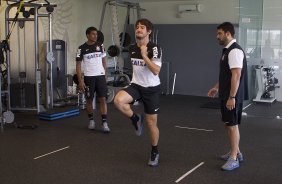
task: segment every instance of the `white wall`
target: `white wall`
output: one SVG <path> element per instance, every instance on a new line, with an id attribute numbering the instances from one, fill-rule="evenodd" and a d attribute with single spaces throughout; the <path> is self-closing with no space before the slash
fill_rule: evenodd
<path id="1" fill-rule="evenodd" d="M 229 21 L 234 23 L 238 23 L 239 5 L 239 0 L 201 0 L 195 1 L 191 0 L 187 1 L 172 1 L 154 2 L 149 1 L 139 3 L 142 8 L 146 9 L 146 11 L 142 12 L 142 16 L 148 18 L 155 24 L 205 24 L 220 23 L 225 21 Z M 85 31 L 87 27 L 92 26 L 99 27 L 102 8 L 104 1 L 102 0 L 51 0 L 49 1 L 58 4 L 58 5 L 53 14 L 54 15 L 53 26 L 53 39 L 61 39 L 66 41 L 68 45 L 68 73 L 74 73 L 75 67 L 75 55 L 77 47 L 86 40 Z M 177 8 L 178 4 L 186 4 L 193 3 L 198 2 L 202 4 L 204 8 L 201 13 L 184 13 L 182 18 L 176 18 Z M 102 31 L 105 36 L 105 43 L 106 48 L 112 44 L 111 31 L 110 14 L 107 10 Z M 48 35 L 47 28 L 48 22 L 45 20 L 40 20 L 40 41 L 46 40 Z M 124 24 L 125 9 L 120 8 L 118 11 L 120 24 Z M 0 34 L 2 40 L 5 36 L 5 25 L 4 21 L 1 21 L 0 26 Z M 4 20 L 5 3 L 3 1 L 0 10 L 0 16 L 1 20 Z M 122 26 L 119 27 L 122 31 Z"/>
<path id="2" fill-rule="evenodd" d="M 146 2 L 140 3 L 142 8 L 146 9 L 146 11 L 142 13 L 143 16 L 149 18 L 153 23 L 158 24 L 210 24 L 221 23 L 227 21 L 238 24 L 239 14 L 239 0 L 196 0 L 176 1 L 170 0 L 172 1 L 156 2 Z M 200 13 L 190 12 L 182 14 L 182 18 L 177 18 L 176 16 L 178 8 L 178 5 L 187 4 L 196 4 L 198 3 L 203 5 L 203 11 Z"/>

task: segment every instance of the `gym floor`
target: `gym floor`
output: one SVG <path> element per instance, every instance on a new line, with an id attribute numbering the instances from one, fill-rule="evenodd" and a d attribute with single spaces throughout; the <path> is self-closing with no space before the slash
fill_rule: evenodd
<path id="1" fill-rule="evenodd" d="M 151 168 L 146 165 L 150 154 L 150 145 L 147 127 L 141 137 L 136 137 L 132 126 L 129 120 L 117 111 L 113 104 L 109 104 L 108 120 L 111 130 L 111 134 L 103 134 L 100 130 L 91 131 L 87 129 L 88 121 L 84 111 L 78 116 L 52 121 L 39 120 L 37 116 L 29 113 L 15 113 L 15 122 L 24 125 L 37 124 L 38 128 L 33 130 L 29 129 L 18 129 L 10 124 L 5 126 L 4 132 L 0 134 L 0 184 L 111 184 L 115 183 L 126 184 L 165 184 L 174 183 L 197 184 L 267 184 L 282 184 L 282 149 L 281 145 L 282 139 L 282 119 L 276 119 L 277 114 L 282 117 L 282 104 L 276 101 L 273 105 L 265 104 L 253 104 L 245 110 L 248 116 L 244 116 L 240 129 L 241 133 L 241 150 L 244 154 L 245 160 L 238 169 L 231 172 L 224 172 L 219 169 L 225 163 L 217 158 L 228 151 L 228 142 L 226 133 L 223 125 L 220 121 L 220 114 L 219 109 L 201 108 L 203 104 L 211 100 L 204 97 L 198 97 L 175 95 L 174 96 L 161 96 L 161 113 L 159 117 L 160 139 L 159 145 L 160 153 L 160 165 L 155 168 Z M 138 111 L 142 111 L 142 105 L 133 107 Z M 100 122 L 100 118 L 96 118 L 96 122 Z"/>

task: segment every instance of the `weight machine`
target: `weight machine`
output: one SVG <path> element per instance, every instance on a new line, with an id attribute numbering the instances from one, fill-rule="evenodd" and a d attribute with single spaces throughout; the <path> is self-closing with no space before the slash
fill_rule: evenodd
<path id="1" fill-rule="evenodd" d="M 258 102 L 262 102 L 271 103 L 275 101 L 276 100 L 275 93 L 275 88 L 279 88 L 278 83 L 278 79 L 274 77 L 276 67 L 274 66 L 267 66 L 269 67 L 263 66 L 256 66 L 255 68 L 256 72 L 256 76 L 258 88 L 258 91 L 255 99 L 253 99 L 253 101 Z"/>
<path id="2" fill-rule="evenodd" d="M 11 34 L 13 27 L 17 23 L 24 22 L 33 22 L 34 30 L 34 57 L 35 77 L 34 75 L 35 81 L 35 98 L 36 104 L 34 108 L 19 107 L 11 108 L 14 110 L 34 110 L 38 113 L 44 109 L 41 105 L 41 92 L 42 88 L 41 83 L 41 70 L 39 62 L 39 27 L 38 23 L 40 18 L 48 18 L 49 22 L 49 37 L 48 39 L 49 51 L 46 56 L 46 59 L 49 65 L 47 70 L 50 77 L 48 83 L 50 83 L 50 90 L 46 92 L 48 96 L 48 102 L 46 105 L 47 108 L 53 108 L 53 89 L 52 72 L 48 68 L 52 68 L 52 63 L 54 60 L 52 49 L 52 13 L 54 10 L 55 4 L 51 4 L 46 0 L 42 3 L 38 3 L 34 0 L 26 1 L 11 1 L 15 3 L 13 3 L 8 5 L 5 12 L 6 28 L 6 34 Z M 11 72 L 11 51 L 7 49 L 7 67 L 8 71 L 7 74 L 8 92 L 8 96 L 10 96 Z M 22 13 L 22 17 L 14 19 L 15 18 L 10 18 L 10 11 L 14 8 L 18 8 L 18 4 L 22 4 L 20 10 L 18 10 L 18 13 Z M 42 8 L 46 8 L 46 12 L 42 13 L 38 11 Z M 10 97 L 8 99 L 8 105 L 11 109 Z M 11 27 L 9 24 L 12 22 Z M 24 72 L 26 76 L 26 71 L 24 71 Z M 29 10 L 27 11 L 27 7 Z"/>
<path id="3" fill-rule="evenodd" d="M 37 3 L 36 0 L 6 0 L 7 6 L 5 12 L 5 32 L 6 36 L 5 40 L 1 40 L 1 52 L 0 56 L 1 60 L 1 99 L 0 101 L 1 128 L 3 131 L 3 124 L 13 122 L 14 116 L 10 110 L 32 110 L 37 111 L 37 113 L 41 112 L 43 108 L 41 105 L 41 69 L 39 65 L 39 18 L 44 17 L 48 18 L 49 22 L 49 37 L 48 41 L 49 45 L 49 51 L 46 58 L 49 63 L 51 69 L 52 67 L 52 61 L 54 61 L 52 50 L 52 13 L 57 5 L 51 4 L 46 0 L 42 3 Z M 34 30 L 34 58 L 35 76 L 34 74 L 35 82 L 35 107 L 29 108 L 25 107 L 25 103 L 21 103 L 24 106 L 22 107 L 11 108 L 11 99 L 17 97 L 12 95 L 11 94 L 11 59 L 10 38 L 14 29 L 17 24 L 20 29 L 24 27 L 26 22 L 33 22 Z M 27 74 L 25 71 L 19 71 L 20 80 L 25 79 Z M 50 90 L 50 103 L 45 106 L 50 107 L 54 106 L 53 105 L 52 100 L 52 94 L 53 90 Z M 2 113 L 5 108 L 9 112 L 9 117 L 5 119 L 6 112 Z M 26 54 L 25 43 L 25 32 L 24 35 L 24 55 Z M 52 72 L 50 72 L 50 76 L 51 89 L 52 87 Z M 38 12 L 40 8 L 41 9 L 45 8 L 45 13 Z M 11 15 L 16 8 L 16 13 L 14 17 L 11 17 Z M 19 49 L 18 57 L 20 58 L 20 51 Z M 18 42 L 20 38 L 20 35 L 18 35 Z M 22 96 L 19 100 L 22 102 Z M 10 118 L 9 122 L 6 120 Z M 22 91 L 19 93 L 22 94 Z M 20 59 L 18 62 L 20 63 Z M 19 34 L 19 28 L 18 31 Z"/>

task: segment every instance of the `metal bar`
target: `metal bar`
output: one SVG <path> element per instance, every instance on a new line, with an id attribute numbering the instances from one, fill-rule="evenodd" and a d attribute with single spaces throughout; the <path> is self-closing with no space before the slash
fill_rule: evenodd
<path id="1" fill-rule="evenodd" d="M 51 3 L 53 4 L 43 3 L 37 3 L 39 4 L 34 3 L 24 2 L 23 6 L 26 7 L 35 7 L 39 8 L 42 7 L 46 7 L 50 5 L 55 6 L 57 6 L 57 4 Z M 8 5 L 8 6 L 13 7 L 17 7 L 19 3 L 17 2 L 18 3 L 13 3 Z"/>
<path id="2" fill-rule="evenodd" d="M 33 18 L 18 18 L 17 21 L 35 21 L 35 19 Z M 12 21 L 15 19 L 13 18 L 6 18 L 6 21 Z"/>
<path id="3" fill-rule="evenodd" d="M 17 29 L 18 39 L 18 75 L 21 71 L 21 60 L 20 62 L 21 58 L 21 51 L 20 53 L 21 49 L 21 45 L 20 34 L 19 21 L 18 23 Z"/>
<path id="4" fill-rule="evenodd" d="M 38 17 L 48 17 L 50 15 L 48 14 L 38 14 Z"/>
<path id="5" fill-rule="evenodd" d="M 50 62 L 50 108 L 53 108 L 53 94 L 54 96 L 53 91 L 53 62 Z M 52 53 L 52 15 L 50 12 L 49 17 L 49 52 Z"/>
<path id="6" fill-rule="evenodd" d="M 35 21 L 35 18 L 17 18 L 17 21 Z M 37 17 L 47 17 L 50 15 L 48 14 L 38 14 Z M 14 18 L 7 18 L 4 20 L 9 21 L 14 21 Z"/>
<path id="7" fill-rule="evenodd" d="M 0 118 L 1 128 L 1 132 L 5 131 L 4 130 L 4 120 L 3 116 L 2 101 L 2 93 L 1 89 L 2 91 L 1 85 L 2 87 L 2 74 L 0 71 Z"/>
<path id="8" fill-rule="evenodd" d="M 115 1 L 111 1 L 110 0 L 109 5 L 115 5 L 123 7 L 131 6 L 129 7 L 133 9 L 138 9 L 142 11 L 145 11 L 145 9 L 140 8 L 139 3 L 134 3 L 123 1 L 119 1 L 113 0 Z"/>
<path id="9" fill-rule="evenodd" d="M 105 14 L 106 6 L 108 2 L 109 1 L 105 1 L 103 5 L 102 14 L 101 15 L 99 29 L 101 32 L 102 28 Z"/>
<path id="10" fill-rule="evenodd" d="M 39 43 L 38 26 L 38 9 L 39 8 L 35 7 L 34 14 L 35 21 L 34 22 L 34 30 L 35 48 L 35 56 L 34 54 L 35 60 L 35 70 L 36 88 L 36 103 L 37 111 L 39 114 L 40 110 L 40 89 L 41 81 L 40 76 L 39 59 Z"/>
<path id="11" fill-rule="evenodd" d="M 16 107 L 18 108 L 11 108 L 11 110 L 18 111 L 23 111 L 27 110 L 34 111 L 38 111 L 37 108 L 38 107 L 32 108 L 22 108 Z"/>
<path id="12" fill-rule="evenodd" d="M 7 98 L 6 97 L 7 101 L 7 110 L 10 110 L 11 108 L 10 99 L 11 101 L 10 96 L 10 85 L 11 81 L 10 76 L 11 72 L 10 65 L 10 58 L 11 60 L 10 50 L 7 50 L 6 54 L 7 72 L 7 88 L 6 92 Z M 8 35 L 10 31 L 9 21 L 5 21 L 5 35 Z M 5 11 L 5 19 L 9 18 L 9 11 L 11 10 L 12 6 L 7 6 L 6 10 Z M 9 40 L 7 40 L 8 42 L 9 45 Z"/>
<path id="13" fill-rule="evenodd" d="M 125 34 L 127 29 L 128 21 L 130 13 L 130 8 L 128 5 L 127 9 L 127 13 L 124 26 L 123 33 L 122 34 L 121 45 L 120 49 L 122 49 L 120 51 L 122 52 L 123 45 L 125 40 Z"/>
<path id="14" fill-rule="evenodd" d="M 50 69 L 48 68 L 50 68 L 48 60 L 48 58 L 46 58 L 45 61 L 45 81 L 46 79 L 45 87 L 46 91 L 45 89 L 46 93 L 45 95 L 46 99 L 45 97 L 46 101 L 45 99 L 46 108 L 48 109 L 50 104 L 50 83 L 49 79 L 50 79 L 49 73 Z M 49 52 L 49 44 L 50 43 L 46 42 L 46 56 Z"/>
<path id="15" fill-rule="evenodd" d="M 137 19 L 140 19 L 141 17 L 140 9 L 142 11 L 145 11 L 145 9 L 141 9 L 139 4 L 138 4 L 136 9 L 137 11 Z"/>
<path id="16" fill-rule="evenodd" d="M 169 89 L 170 81 L 169 82 L 170 76 L 169 77 L 170 71 L 170 62 L 166 62 L 167 66 L 166 78 L 167 82 L 166 80 L 167 85 L 166 83 L 167 87 L 166 85 L 166 95 L 170 94 L 169 93 Z"/>
<path id="17" fill-rule="evenodd" d="M 175 72 L 173 82 L 172 95 L 174 95 L 175 84 L 176 80 L 176 74 Z"/>
<path id="18" fill-rule="evenodd" d="M 158 44 L 158 29 L 156 30 L 155 43 Z"/>
<path id="19" fill-rule="evenodd" d="M 24 54 L 24 70 L 26 78 L 25 76 L 26 82 L 27 80 L 27 57 L 26 42 L 26 30 L 24 26 L 23 30 L 24 31 L 23 35 L 24 33 L 23 40 Z"/>

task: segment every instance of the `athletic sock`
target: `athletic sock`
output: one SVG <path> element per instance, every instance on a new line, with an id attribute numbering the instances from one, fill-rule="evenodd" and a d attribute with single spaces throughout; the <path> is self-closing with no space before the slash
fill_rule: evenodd
<path id="1" fill-rule="evenodd" d="M 108 122 L 107 121 L 107 116 L 108 115 L 105 114 L 101 115 L 102 121 L 102 123 Z"/>
<path id="2" fill-rule="evenodd" d="M 137 114 L 133 113 L 133 114 L 130 118 L 132 122 L 132 123 L 136 130 L 138 130 L 137 122 L 139 121 L 139 118 Z"/>
<path id="3" fill-rule="evenodd" d="M 89 114 L 88 115 L 89 120 L 94 120 L 94 118 L 93 113 Z"/>
<path id="4" fill-rule="evenodd" d="M 155 154 L 155 155 L 159 153 L 158 150 L 158 146 L 156 145 L 157 146 L 152 146 L 152 149 L 151 154 Z"/>

